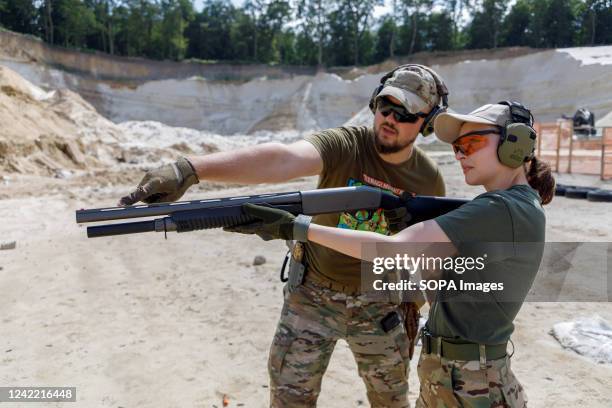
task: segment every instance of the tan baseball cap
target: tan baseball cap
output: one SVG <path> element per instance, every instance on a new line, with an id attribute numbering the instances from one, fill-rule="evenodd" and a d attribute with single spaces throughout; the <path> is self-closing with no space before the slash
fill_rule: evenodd
<path id="1" fill-rule="evenodd" d="M 455 141 L 460 135 L 460 129 L 463 124 L 467 122 L 474 123 L 487 124 L 495 126 L 505 126 L 506 123 L 511 120 L 510 110 L 508 106 L 497 104 L 487 104 L 476 109 L 468 114 L 461 114 L 453 112 L 445 112 L 438 115 L 434 122 L 434 131 L 437 137 L 444 142 L 451 143 Z"/>
<path id="2" fill-rule="evenodd" d="M 392 96 L 398 99 L 407 110 L 412 113 L 423 112 L 428 107 L 432 107 L 438 104 L 439 98 L 437 91 L 436 83 L 431 73 L 421 67 L 415 66 L 412 66 L 399 69 L 386 81 L 383 88 L 375 99 L 385 96 Z"/>

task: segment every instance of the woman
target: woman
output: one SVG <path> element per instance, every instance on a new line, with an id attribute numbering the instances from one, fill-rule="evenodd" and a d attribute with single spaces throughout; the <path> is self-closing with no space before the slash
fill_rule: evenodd
<path id="1" fill-rule="evenodd" d="M 260 219 L 259 223 L 234 228 L 237 232 L 256 233 L 263 236 L 286 239 L 309 240 L 357 258 L 362 257 L 362 244 L 367 242 L 380 243 L 451 243 L 452 255 L 463 256 L 473 254 L 474 243 L 506 243 L 501 254 L 490 256 L 479 276 L 489 281 L 499 277 L 510 292 L 503 294 L 492 292 L 455 302 L 440 290 L 431 306 L 428 320 L 423 332 L 423 348 L 418 367 L 421 388 L 416 407 L 525 407 L 526 399 L 523 389 L 512 373 L 506 347 L 514 328 L 512 323 L 526 296 L 540 264 L 545 228 L 545 217 L 541 204 L 548 204 L 553 198 L 555 182 L 548 165 L 534 157 L 535 136 L 531 113 L 520 104 L 504 102 L 484 106 L 466 115 L 443 113 L 435 120 L 435 132 L 441 140 L 452 144 L 456 158 L 461 165 L 467 184 L 483 186 L 487 191 L 458 209 L 433 219 L 413 225 L 391 236 L 368 232 L 340 229 L 311 224 L 308 218 L 265 207 L 247 206 L 245 211 Z M 521 250 L 519 243 L 525 243 L 527 250 Z M 445 271 L 447 278 L 454 271 Z"/>

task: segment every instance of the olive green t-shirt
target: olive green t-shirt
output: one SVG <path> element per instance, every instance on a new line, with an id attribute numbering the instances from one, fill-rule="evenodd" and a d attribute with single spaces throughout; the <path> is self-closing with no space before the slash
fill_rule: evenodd
<path id="1" fill-rule="evenodd" d="M 492 191 L 479 195 L 472 201 L 455 210 L 434 219 L 457 248 L 458 256 L 482 256 L 478 251 L 490 252 L 481 271 L 470 271 L 459 274 L 452 270 L 443 271 L 445 279 L 485 282 L 503 284 L 503 291 L 478 292 L 476 297 L 461 299 L 461 292 L 438 291 L 430 311 L 427 326 L 432 335 L 482 344 L 501 344 L 508 340 L 514 329 L 513 322 L 536 276 L 542 256 L 545 233 L 545 216 L 538 193 L 528 185 L 516 185 L 508 189 Z"/>
<path id="2" fill-rule="evenodd" d="M 378 187 L 398 195 L 405 191 L 413 194 L 443 196 L 445 192 L 444 182 L 436 164 L 420 149 L 416 145 L 411 156 L 406 162 L 398 164 L 387 163 L 377 153 L 374 142 L 375 138 L 372 127 L 343 127 L 325 130 L 308 136 L 304 138 L 315 146 L 323 161 L 323 169 L 319 177 L 318 188 L 329 188 L 365 185 Z M 305 259 L 309 274 L 315 274 L 335 283 L 358 288 L 360 284 L 361 261 L 316 244 L 308 242 L 305 246 Z M 359 211 L 351 213 L 315 215 L 313 222 L 322 225 L 343 228 L 378 232 L 384 234 L 389 234 L 386 221 L 381 209 L 374 211 Z"/>

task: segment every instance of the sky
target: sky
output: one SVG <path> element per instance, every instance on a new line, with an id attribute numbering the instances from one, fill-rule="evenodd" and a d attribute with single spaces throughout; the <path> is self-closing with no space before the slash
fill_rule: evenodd
<path id="1" fill-rule="evenodd" d="M 374 12 L 374 17 L 377 18 L 387 13 L 391 10 L 391 0 L 385 0 L 385 4 L 382 6 L 376 6 Z M 205 0 L 194 0 L 195 10 L 199 11 L 203 8 L 203 4 Z M 245 0 L 230 0 L 236 6 L 242 6 Z"/>
<path id="2" fill-rule="evenodd" d="M 391 12 L 392 6 L 392 0 L 384 0 L 384 4 L 381 6 L 375 6 L 373 16 L 375 20 L 382 16 Z M 461 25 L 469 21 L 470 19 L 470 15 L 468 11 L 464 10 L 460 24 Z M 203 4 L 205 0 L 194 0 L 195 9 L 199 11 L 203 8 Z M 245 0 L 230 0 L 236 6 L 242 6 Z M 516 1 L 517 0 L 509 0 L 507 4 L 508 4 L 506 11 L 507 12 L 509 11 Z M 438 5 L 434 6 L 434 10 L 438 9 L 442 6 Z"/>

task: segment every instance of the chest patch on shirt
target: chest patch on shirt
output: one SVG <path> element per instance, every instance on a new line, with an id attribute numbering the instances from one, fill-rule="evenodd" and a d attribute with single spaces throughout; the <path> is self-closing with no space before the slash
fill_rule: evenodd
<path id="1" fill-rule="evenodd" d="M 388 227 L 387 221 L 381 208 L 374 210 L 361 210 L 351 213 L 345 212 L 340 215 L 337 227 L 341 228 L 364 231 L 376 232 L 385 235 L 390 235 Z M 347 186 L 370 186 L 380 188 L 387 192 L 397 195 L 400 195 L 405 191 L 389 184 L 371 177 L 364 173 L 363 176 L 364 181 L 357 180 L 353 178 L 349 178 Z"/>

